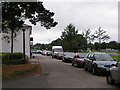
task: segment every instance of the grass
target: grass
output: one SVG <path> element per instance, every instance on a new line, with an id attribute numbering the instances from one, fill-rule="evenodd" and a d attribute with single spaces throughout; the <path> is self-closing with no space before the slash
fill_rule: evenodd
<path id="1" fill-rule="evenodd" d="M 26 76 L 33 75 L 40 72 L 41 71 L 41 67 L 40 64 L 24 64 L 20 65 L 2 65 L 2 79 L 4 80 L 5 79 L 18 78 Z"/>
<path id="2" fill-rule="evenodd" d="M 120 60 L 120 56 L 113 55 L 109 55 L 118 62 Z"/>
<path id="3" fill-rule="evenodd" d="M 112 51 L 100 50 L 100 51 L 101 52 L 112 53 L 120 53 L 120 51 L 119 50 L 113 51 Z M 95 50 L 92 50 L 92 52 L 99 52 L 99 51 Z"/>

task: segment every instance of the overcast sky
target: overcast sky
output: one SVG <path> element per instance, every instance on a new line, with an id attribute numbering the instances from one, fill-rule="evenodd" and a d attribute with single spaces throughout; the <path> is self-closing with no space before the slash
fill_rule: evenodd
<path id="1" fill-rule="evenodd" d="M 61 36 L 61 32 L 65 29 L 67 25 L 71 23 L 78 29 L 79 33 L 80 34 L 81 34 L 83 30 L 90 29 L 91 29 L 92 33 L 100 27 L 108 33 L 111 38 L 109 41 L 113 40 L 118 41 L 118 2 L 115 1 L 117 0 L 110 0 L 110 2 L 107 1 L 105 2 L 98 0 L 96 0 L 100 2 L 95 2 L 96 1 L 92 0 L 92 2 L 88 2 L 88 0 L 83 2 L 81 2 L 77 0 L 67 1 L 67 2 L 63 0 L 60 2 L 55 2 L 54 0 L 51 2 L 46 1 L 44 2 L 43 0 L 43 4 L 45 8 L 55 13 L 54 17 L 54 20 L 58 22 L 58 24 L 57 26 L 52 28 L 48 30 L 45 29 L 45 28 L 38 25 L 32 27 L 32 35 L 34 42 L 33 40 L 34 45 L 36 43 L 40 43 L 44 44 L 49 43 L 54 40 L 55 40 Z M 29 24 L 28 21 L 27 24 Z"/>

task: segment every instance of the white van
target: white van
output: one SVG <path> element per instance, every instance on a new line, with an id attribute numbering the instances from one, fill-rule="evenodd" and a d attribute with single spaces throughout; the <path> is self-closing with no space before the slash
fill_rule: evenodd
<path id="1" fill-rule="evenodd" d="M 58 57 L 57 56 L 58 52 L 63 52 L 63 50 L 62 46 L 52 46 L 52 58 Z"/>

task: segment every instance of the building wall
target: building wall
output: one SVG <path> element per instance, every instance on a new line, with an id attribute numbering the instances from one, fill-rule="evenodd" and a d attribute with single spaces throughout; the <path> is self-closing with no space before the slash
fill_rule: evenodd
<path id="1" fill-rule="evenodd" d="M 17 36 L 14 40 L 13 47 L 13 52 L 23 52 L 23 32 L 24 31 L 20 30 L 18 35 Z M 25 34 L 25 53 L 29 58 L 30 56 L 30 29 L 26 29 Z M 11 49 L 11 43 L 6 42 L 5 40 L 0 37 L 0 42 L 2 42 L 2 46 L 0 44 L 0 47 L 2 47 L 2 52 L 1 50 L 0 52 L 10 53 Z M 1 34 L 0 34 L 1 37 L 3 35 Z"/>

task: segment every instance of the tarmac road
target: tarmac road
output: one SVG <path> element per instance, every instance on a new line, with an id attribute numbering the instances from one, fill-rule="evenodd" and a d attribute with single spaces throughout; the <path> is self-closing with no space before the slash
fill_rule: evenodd
<path id="1" fill-rule="evenodd" d="M 72 66 L 71 63 L 65 63 L 60 60 L 54 59 L 50 56 L 35 55 L 35 57 L 40 63 L 42 67 L 42 73 L 32 76 L 22 78 L 18 79 L 12 79 L 3 81 L 3 88 L 119 88 L 115 85 L 108 85 L 105 79 L 105 76 L 95 76 L 93 75 L 89 72 L 84 71 L 84 69 L 82 68 L 77 68 Z"/>

